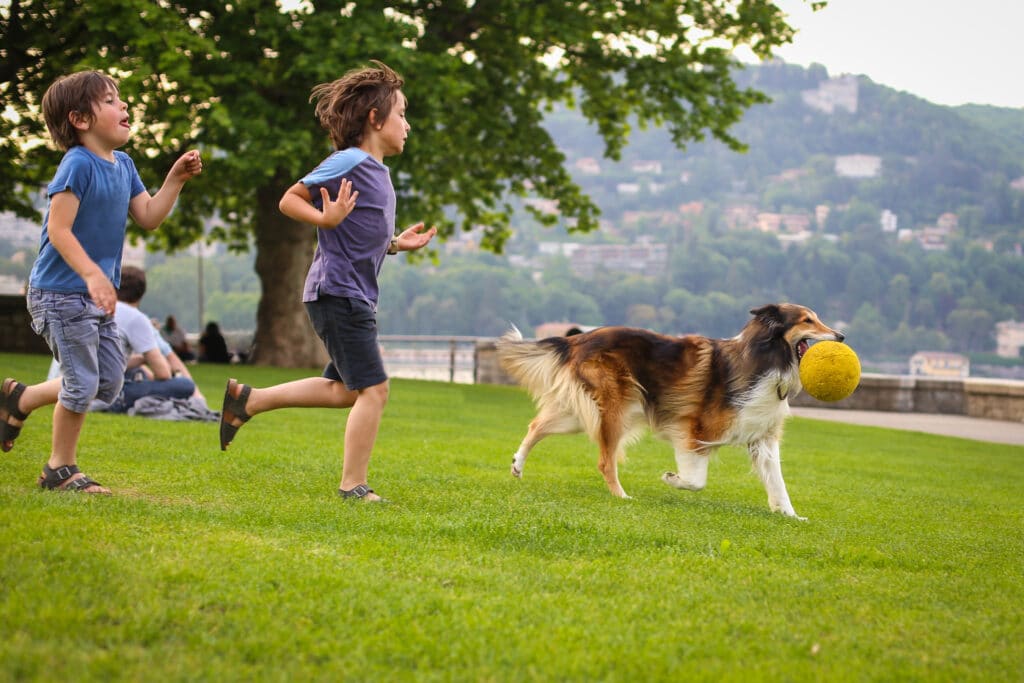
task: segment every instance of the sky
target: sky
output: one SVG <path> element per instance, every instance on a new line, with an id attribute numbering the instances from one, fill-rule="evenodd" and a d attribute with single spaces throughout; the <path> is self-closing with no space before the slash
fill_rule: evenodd
<path id="1" fill-rule="evenodd" d="M 816 62 L 825 66 L 831 76 L 845 74 L 864 75 L 879 84 L 910 93 L 940 105 L 981 104 L 1018 108 L 1024 107 L 1024 78 L 1020 77 L 1024 61 L 1024 0 L 830 0 L 824 9 L 813 13 L 802 0 L 779 0 L 775 3 L 789 15 L 789 23 L 798 30 L 793 43 L 777 50 L 775 55 L 790 63 L 808 65 Z"/>

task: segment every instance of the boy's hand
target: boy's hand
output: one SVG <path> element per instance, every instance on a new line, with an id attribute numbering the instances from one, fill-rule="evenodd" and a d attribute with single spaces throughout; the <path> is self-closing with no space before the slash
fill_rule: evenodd
<path id="1" fill-rule="evenodd" d="M 358 191 L 353 192 L 351 180 L 342 179 L 336 200 L 330 201 L 328 190 L 324 187 L 320 188 L 323 218 L 320 226 L 326 228 L 333 228 L 343 221 L 355 207 Z"/>
<path id="2" fill-rule="evenodd" d="M 421 222 L 406 229 L 395 238 L 396 244 L 399 251 L 410 251 L 422 248 L 436 235 L 437 228 L 433 226 L 425 232 L 420 232 L 424 229 L 425 224 Z"/>
<path id="3" fill-rule="evenodd" d="M 95 273 L 84 278 L 88 289 L 89 294 L 96 305 L 109 315 L 114 315 L 117 299 L 117 294 L 115 289 L 109 279 L 102 273 Z"/>
<path id="4" fill-rule="evenodd" d="M 174 178 L 184 182 L 198 175 L 202 172 L 202 161 L 199 152 L 194 150 L 185 153 L 177 159 L 168 174 L 169 178 Z"/>

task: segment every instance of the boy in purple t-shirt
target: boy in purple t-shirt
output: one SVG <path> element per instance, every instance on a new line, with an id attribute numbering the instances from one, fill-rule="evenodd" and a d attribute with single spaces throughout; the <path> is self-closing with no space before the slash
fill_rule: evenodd
<path id="1" fill-rule="evenodd" d="M 351 408 L 346 424 L 342 475 L 338 491 L 345 498 L 376 502 L 382 500 L 367 484 L 368 465 L 388 393 L 388 381 L 379 349 L 375 316 L 378 298 L 378 275 L 386 254 L 418 249 L 426 245 L 436 233 L 436 228 L 425 229 L 423 222 L 412 226 L 395 237 L 395 194 L 384 158 L 401 153 L 410 128 L 405 119 L 406 101 L 402 92 L 403 80 L 385 64 L 375 61 L 376 66 L 349 72 L 340 79 L 313 88 L 317 116 L 337 150 L 284 194 L 278 207 L 288 217 L 317 226 L 318 243 L 302 296 L 315 331 L 324 343 L 331 361 L 320 376 L 259 389 L 228 379 L 220 425 L 220 446 L 225 451 L 240 427 L 255 414 L 284 407 L 318 407 Z"/>
<path id="2" fill-rule="evenodd" d="M 188 151 L 176 160 L 159 191 L 151 196 L 144 186 L 129 155 L 117 150 L 130 139 L 131 121 L 115 80 L 100 72 L 83 71 L 57 79 L 47 90 L 41 102 L 46 125 L 54 141 L 66 152 L 48 189 L 49 203 L 42 230 L 40 250 L 30 276 L 27 300 L 34 330 L 45 338 L 60 365 L 63 377 L 28 387 L 9 377 L 0 386 L 0 449 L 9 452 L 31 410 L 54 403 L 51 454 L 37 483 L 45 489 L 110 494 L 108 490 L 77 469 L 77 443 L 91 400 L 112 401 L 121 389 L 125 362 L 114 318 L 126 224 L 129 215 L 145 230 L 155 230 L 170 212 L 185 182 L 203 170 L 198 151 Z"/>

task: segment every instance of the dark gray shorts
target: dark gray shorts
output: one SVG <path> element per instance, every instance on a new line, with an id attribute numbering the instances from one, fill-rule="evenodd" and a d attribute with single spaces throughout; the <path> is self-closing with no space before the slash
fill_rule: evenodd
<path id="1" fill-rule="evenodd" d="M 324 344 L 331 361 L 324 369 L 323 376 L 336 381 L 342 381 L 349 390 L 360 390 L 383 383 L 388 380 L 378 342 L 375 312 L 367 302 L 357 299 L 321 295 L 317 301 L 306 303 L 306 309 L 315 331 Z"/>

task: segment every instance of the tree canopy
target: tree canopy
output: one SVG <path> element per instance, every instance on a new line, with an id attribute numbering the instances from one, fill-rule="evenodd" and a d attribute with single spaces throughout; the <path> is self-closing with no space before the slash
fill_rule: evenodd
<path id="1" fill-rule="evenodd" d="M 173 2 L 169 0 L 13 0 L 0 11 L 0 168 L 8 182 L 0 186 L 0 208 L 32 216 L 32 196 L 52 173 L 59 153 L 38 141 L 45 135 L 38 106 L 44 90 L 59 74 L 94 67 L 117 77 L 138 125 L 129 149 L 146 182 L 156 186 L 178 154 L 196 145 L 203 151 L 206 171 L 185 190 L 176 213 L 153 239 L 172 249 L 206 236 L 241 247 L 254 244 L 262 293 L 257 319 L 255 361 L 302 367 L 315 363 L 321 353 L 298 302 L 316 233 L 279 214 L 276 204 L 282 192 L 330 152 L 328 137 L 318 127 L 308 101 L 311 88 L 378 58 L 405 76 L 412 131 L 404 155 L 389 160 L 399 199 L 399 227 L 421 220 L 438 225 L 442 234 L 483 225 L 483 246 L 499 251 L 509 235 L 510 197 L 530 195 L 557 201 L 560 216 L 582 231 L 596 228 L 597 207 L 566 172 L 563 156 L 542 124 L 543 112 L 560 103 L 577 108 L 601 135 L 604 155 L 617 159 L 633 126 L 664 125 L 679 148 L 709 135 L 736 149 L 743 145 L 728 132 L 747 107 L 766 99 L 758 91 L 736 85 L 734 50 L 744 46 L 763 58 L 793 37 L 782 11 L 768 0 L 607 0 L 525 3 L 516 0 L 359 2 L 324 0 L 282 3 L 259 0 Z"/>

